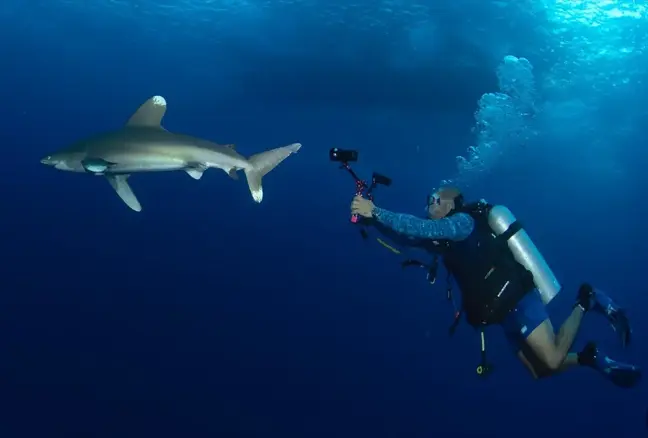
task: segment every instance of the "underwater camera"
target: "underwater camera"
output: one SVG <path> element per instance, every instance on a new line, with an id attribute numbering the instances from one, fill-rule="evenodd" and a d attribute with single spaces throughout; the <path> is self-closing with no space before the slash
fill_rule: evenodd
<path id="1" fill-rule="evenodd" d="M 356 162 L 358 159 L 358 152 L 355 150 L 348 150 L 337 148 L 331 148 L 329 152 L 329 157 L 331 161 L 336 162 L 341 162 L 345 163 L 352 162 Z"/>
<path id="2" fill-rule="evenodd" d="M 390 186 L 392 182 L 390 178 L 375 172 L 372 174 L 371 183 L 361 179 L 351 167 L 350 162 L 356 162 L 358 159 L 358 152 L 354 150 L 348 150 L 337 148 L 331 148 L 329 152 L 329 157 L 331 161 L 341 163 L 340 168 L 345 170 L 353 177 L 355 184 L 355 195 L 363 197 L 373 201 L 373 189 L 379 185 Z M 353 214 L 351 217 L 351 223 L 358 223 L 359 219 L 358 214 Z"/>

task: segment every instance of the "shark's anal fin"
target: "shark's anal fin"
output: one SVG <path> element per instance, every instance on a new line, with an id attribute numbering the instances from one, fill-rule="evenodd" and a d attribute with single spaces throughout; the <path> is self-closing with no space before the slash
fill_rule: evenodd
<path id="1" fill-rule="evenodd" d="M 204 172 L 207 168 L 208 167 L 201 163 L 191 163 L 185 170 L 187 174 L 193 178 L 193 179 L 198 180 L 202 177 Z"/>
<path id="2" fill-rule="evenodd" d="M 237 173 L 237 169 L 235 168 L 229 169 L 228 176 L 234 180 L 239 180 L 238 174 Z"/>
<path id="3" fill-rule="evenodd" d="M 140 106 L 138 110 L 131 116 L 127 123 L 127 127 L 142 127 L 163 129 L 161 124 L 167 108 L 166 100 L 161 96 L 153 96 Z"/>
<path id="4" fill-rule="evenodd" d="M 138 200 L 134 194 L 127 181 L 127 180 L 130 175 L 117 175 L 107 174 L 106 177 L 108 181 L 113 188 L 126 205 L 136 212 L 140 212 L 142 208 Z"/>

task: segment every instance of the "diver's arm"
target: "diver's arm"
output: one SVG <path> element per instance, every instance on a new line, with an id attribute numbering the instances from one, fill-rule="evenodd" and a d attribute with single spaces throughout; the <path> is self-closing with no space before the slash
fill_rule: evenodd
<path id="1" fill-rule="evenodd" d="M 418 247 L 425 247 L 429 244 L 429 240 L 409 236 L 402 234 L 398 233 L 389 227 L 375 220 L 374 220 L 372 224 L 374 229 L 383 237 L 401 247 L 415 248 Z"/>
<path id="2" fill-rule="evenodd" d="M 444 239 L 455 241 L 460 241 L 466 239 L 472 232 L 474 228 L 474 221 L 472 217 L 465 213 L 459 213 L 442 219 L 434 220 L 422 219 L 413 215 L 396 213 L 377 207 L 373 207 L 372 214 L 373 218 L 379 223 L 389 228 L 397 233 L 408 237 L 424 239 Z"/>

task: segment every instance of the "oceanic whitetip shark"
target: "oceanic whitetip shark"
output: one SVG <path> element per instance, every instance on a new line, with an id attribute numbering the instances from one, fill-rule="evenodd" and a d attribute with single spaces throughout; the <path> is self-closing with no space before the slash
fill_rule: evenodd
<path id="1" fill-rule="evenodd" d="M 299 142 L 257 154 L 247 158 L 236 152 L 234 145 L 223 145 L 187 135 L 172 133 L 163 128 L 161 124 L 167 108 L 166 100 L 160 96 L 154 96 L 145 102 L 131 117 L 125 126 L 118 130 L 100 134 L 80 141 L 65 149 L 43 158 L 41 163 L 66 171 L 89 173 L 104 176 L 124 202 L 134 211 L 141 212 L 141 205 L 127 182 L 130 174 L 141 172 L 153 172 L 183 170 L 196 180 L 200 179 L 207 168 L 220 168 L 234 179 L 238 179 L 237 170 L 244 170 L 252 197 L 259 204 L 263 198 L 262 177 L 274 168 L 291 154 L 297 152 L 301 146 Z"/>

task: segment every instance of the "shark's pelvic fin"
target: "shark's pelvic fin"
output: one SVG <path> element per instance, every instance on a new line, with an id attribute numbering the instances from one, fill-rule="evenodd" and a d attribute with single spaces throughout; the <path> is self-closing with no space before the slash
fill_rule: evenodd
<path id="1" fill-rule="evenodd" d="M 127 182 L 127 180 L 130 175 L 117 175 L 108 174 L 106 177 L 108 181 L 116 192 L 126 205 L 136 212 L 140 212 L 142 208 L 138 200 Z"/>
<path id="2" fill-rule="evenodd" d="M 203 175 L 204 170 L 192 168 L 189 168 L 185 170 L 187 174 L 196 180 L 200 180 Z"/>
<path id="3" fill-rule="evenodd" d="M 202 177 L 204 172 L 208 167 L 202 163 L 191 163 L 185 170 L 187 174 L 193 178 L 193 179 L 198 180 Z"/>
<path id="4" fill-rule="evenodd" d="M 127 126 L 132 127 L 143 127 L 163 129 L 161 125 L 167 107 L 166 100 L 161 96 L 153 96 L 144 103 L 139 108 L 131 117 L 127 122 Z"/>
<path id="5" fill-rule="evenodd" d="M 248 160 L 251 168 L 245 169 L 245 171 L 250 191 L 254 200 L 258 203 L 262 202 L 263 197 L 262 178 L 290 155 L 297 152 L 301 147 L 301 143 L 293 143 L 293 144 L 278 148 L 251 156 Z"/>
<path id="6" fill-rule="evenodd" d="M 231 168 L 227 173 L 229 177 L 233 179 L 234 180 L 239 180 L 238 174 L 237 173 L 237 169 L 235 168 Z"/>

